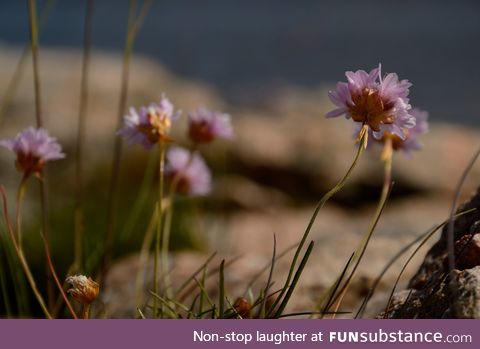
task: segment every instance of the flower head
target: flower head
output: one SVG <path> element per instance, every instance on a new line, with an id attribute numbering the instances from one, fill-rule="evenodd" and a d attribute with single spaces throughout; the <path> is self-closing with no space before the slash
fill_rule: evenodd
<path id="1" fill-rule="evenodd" d="M 38 175 L 42 170 L 46 162 L 64 158 L 65 156 L 60 145 L 55 138 L 49 136 L 48 132 L 42 128 L 37 128 L 29 127 L 18 134 L 15 138 L 6 140 L 1 140 L 0 145 L 4 146 L 15 153 L 17 157 L 16 161 L 16 165 L 19 170 L 24 172 L 27 175 L 34 173 Z"/>
<path id="2" fill-rule="evenodd" d="M 158 143 L 170 141 L 168 136 L 172 123 L 179 117 L 180 112 L 174 112 L 173 105 L 163 94 L 159 104 L 153 103 L 146 107 L 142 107 L 137 111 L 134 107 L 130 108 L 130 113 L 124 117 L 124 128 L 117 133 L 122 136 L 131 144 L 141 144 L 147 149 L 149 149 Z"/>
<path id="3" fill-rule="evenodd" d="M 99 284 L 94 281 L 89 277 L 82 275 L 76 275 L 74 276 L 70 276 L 66 278 L 66 282 L 73 286 L 67 291 L 72 295 L 75 300 L 84 305 L 88 305 L 94 301 L 98 297 L 99 291 Z"/>
<path id="4" fill-rule="evenodd" d="M 399 80 L 397 74 L 393 73 L 389 73 L 382 79 L 380 66 L 367 73 L 368 72 L 361 70 L 354 72 L 350 71 L 346 72 L 347 82 L 338 82 L 335 90 L 328 93 L 331 100 L 338 108 L 326 114 L 327 117 L 335 117 L 344 115 L 348 118 L 352 118 L 356 122 L 369 127 L 372 131 L 374 138 L 380 139 L 386 131 L 403 139 L 405 138 L 404 129 L 408 129 L 415 126 L 415 118 L 410 113 L 411 107 L 408 100 L 409 88 L 412 84 L 407 80 Z"/>
<path id="5" fill-rule="evenodd" d="M 177 192 L 188 195 L 197 196 L 207 195 L 211 189 L 211 175 L 210 171 L 202 157 L 197 153 L 192 153 L 183 148 L 177 147 L 171 147 L 167 153 L 167 162 L 166 173 L 171 178 L 178 181 L 176 187 Z"/>
<path id="6" fill-rule="evenodd" d="M 417 108 L 413 108 L 410 112 L 416 119 L 416 125 L 412 128 L 404 130 L 405 138 L 406 139 L 402 139 L 395 134 L 392 134 L 388 132 L 385 132 L 382 138 L 375 141 L 383 143 L 389 138 L 391 139 L 392 145 L 393 150 L 401 150 L 408 154 L 416 150 L 420 150 L 423 146 L 421 142 L 418 140 L 418 136 L 428 132 L 428 112 L 422 110 Z"/>
<path id="7" fill-rule="evenodd" d="M 209 143 L 218 138 L 231 139 L 233 136 L 233 131 L 229 115 L 219 112 L 209 110 L 205 108 L 198 108 L 197 110 L 189 114 L 188 121 L 189 119 L 189 137 L 196 143 Z"/>

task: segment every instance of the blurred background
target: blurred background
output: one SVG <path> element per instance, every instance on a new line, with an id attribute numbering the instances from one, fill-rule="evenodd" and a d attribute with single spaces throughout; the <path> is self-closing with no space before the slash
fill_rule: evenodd
<path id="1" fill-rule="evenodd" d="M 480 47 L 480 2 L 473 0 L 371 1 L 219 0 L 154 1 L 135 42 L 127 105 L 139 106 L 157 100 L 164 91 L 184 114 L 201 105 L 231 113 L 237 136 L 233 142 L 220 142 L 202 150 L 214 173 L 215 187 L 211 196 L 204 199 L 178 199 L 173 238 L 174 280 L 181 280 L 213 251 L 218 251 L 220 256 L 244 256 L 229 267 L 228 280 L 232 295 L 271 259 L 273 234 L 277 235 L 279 251 L 299 240 L 317 199 L 335 184 L 351 162 L 354 152 L 352 124 L 345 120 L 325 120 L 323 115 L 332 108 L 326 94 L 347 70 L 372 69 L 381 61 L 383 72 L 396 72 L 413 83 L 410 94 L 412 104 L 430 112 L 431 132 L 423 138 L 425 149 L 409 158 L 400 153 L 394 160 L 395 188 L 347 304 L 353 307 L 388 259 L 406 243 L 446 217 L 457 181 L 479 143 Z M 40 74 L 45 125 L 64 145 L 67 159 L 49 166 L 52 250 L 59 271 L 65 273 L 72 260 L 74 157 L 79 103 L 85 2 L 69 0 L 37 1 L 40 20 Z M 85 206 L 86 226 L 84 271 L 93 273 L 101 257 L 106 224 L 107 195 L 120 90 L 121 70 L 129 1 L 98 0 L 94 2 L 91 70 L 85 151 Z M 380 192 L 382 173 L 378 149 L 368 152 L 348 185 L 320 215 L 311 237 L 317 241 L 316 251 L 291 307 L 296 310 L 310 309 L 324 289 L 334 280 L 367 228 Z M 156 158 L 139 147 L 124 147 L 121 167 L 115 264 L 104 286 L 102 312 L 108 316 L 131 316 L 134 308 L 131 286 L 141 241 L 150 216 L 157 190 L 141 190 L 142 183 L 156 183 L 152 170 Z M 29 39 L 26 2 L 0 0 L 0 138 L 11 137 L 35 121 L 31 61 L 28 57 L 17 85 L 11 84 L 23 50 Z M 31 181 L 25 212 L 28 256 L 41 271 L 43 258 L 39 235 L 37 186 Z M 7 186 L 12 206 L 19 177 L 13 166 L 13 156 L 3 149 L 0 154 L 0 183 Z M 477 166 L 468 180 L 461 198 L 467 198 L 477 185 L 480 171 Z M 385 279 L 377 298 L 381 305 L 400 264 Z M 175 140 L 185 144 L 185 118 L 175 126 Z M 276 265 L 280 284 L 291 257 Z"/>

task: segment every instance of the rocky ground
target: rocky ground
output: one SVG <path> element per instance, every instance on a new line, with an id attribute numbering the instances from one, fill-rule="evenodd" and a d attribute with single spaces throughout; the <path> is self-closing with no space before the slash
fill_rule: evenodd
<path id="1" fill-rule="evenodd" d="M 227 291 L 232 299 L 243 294 L 248 281 L 271 259 L 274 233 L 277 239 L 277 248 L 280 252 L 299 240 L 312 214 L 315 203 L 345 172 L 353 158 L 355 150 L 351 124 L 345 120 L 327 120 L 322 116 L 331 106 L 326 97 L 327 85 L 309 90 L 293 87 L 267 92 L 252 106 L 229 105 L 214 88 L 201 82 L 185 80 L 171 74 L 154 61 L 138 56 L 133 59 L 128 105 L 141 105 L 157 99 L 163 90 L 179 108 L 188 111 L 200 105 L 228 112 L 232 115 L 237 137 L 233 142 L 217 144 L 205 153 L 215 170 L 215 188 L 211 201 L 215 203 L 208 213 L 203 238 L 207 240 L 207 251 L 185 251 L 172 254 L 172 281 L 178 285 L 207 258 L 211 251 L 219 251 L 211 266 L 217 266 L 222 258 L 242 257 L 226 269 Z M 395 253 L 426 230 L 447 218 L 456 183 L 478 144 L 479 134 L 477 130 L 456 125 L 435 123 L 435 115 L 431 115 L 431 130 L 423 139 L 425 148 L 409 158 L 397 153 L 394 160 L 394 190 L 344 304 L 346 310 L 355 310 L 372 281 Z M 382 170 L 378 149 L 373 149 L 364 156 L 347 185 L 320 213 L 310 236 L 317 244 L 289 308 L 296 311 L 311 310 L 325 288 L 332 283 L 361 239 L 374 213 L 382 181 Z M 67 155 L 73 152 L 76 120 L 78 113 L 80 58 L 79 52 L 41 50 L 41 73 L 45 122 L 49 129 L 66 147 Z M 115 130 L 121 66 L 121 57 L 96 51 L 93 58 L 87 128 L 87 178 L 110 161 L 112 135 Z M 134 283 L 138 261 L 138 255 L 131 255 L 117 261 L 102 289 L 105 315 L 111 317 L 133 316 L 135 307 Z M 0 137 L 9 137 L 33 122 L 34 107 L 30 68 L 26 70 L 14 99 L 0 121 Z M 402 264 L 397 262 L 383 279 L 366 313 L 370 318 L 384 307 L 393 282 Z M 9 82 L 20 52 L 3 47 L 0 52 L 0 81 Z M 11 159 L 2 150 L 0 173 L 3 182 L 11 185 L 16 180 L 8 169 Z M 292 255 L 288 254 L 277 263 L 274 279 L 279 286 L 287 272 Z M 465 185 L 462 200 L 477 188 L 480 168 L 476 166 Z M 423 258 L 423 249 L 405 271 L 406 279 L 410 278 Z M 133 148 L 125 152 L 125 161 L 141 156 L 143 149 Z M 65 162 L 66 174 L 70 173 L 73 163 L 73 155 Z M 5 95 L 6 82 L 0 85 L 0 97 Z M 265 274 L 257 283 L 257 289 L 265 283 Z M 175 138 L 181 141 L 184 133 L 177 133 Z M 216 280 L 212 279 L 210 289 L 215 289 Z M 122 174 L 130 169 L 124 165 Z"/>

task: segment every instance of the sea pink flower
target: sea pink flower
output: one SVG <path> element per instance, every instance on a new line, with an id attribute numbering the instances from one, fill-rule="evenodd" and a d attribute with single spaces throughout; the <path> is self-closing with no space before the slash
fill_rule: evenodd
<path id="1" fill-rule="evenodd" d="M 153 103 L 146 107 L 142 107 L 137 111 L 134 107 L 130 108 L 130 113 L 124 117 L 124 128 L 117 133 L 122 136 L 131 144 L 142 144 L 146 149 L 150 149 L 157 143 L 170 141 L 168 135 L 170 131 L 172 123 L 180 116 L 180 111 L 174 112 L 173 105 L 163 94 L 159 104 Z"/>
<path id="2" fill-rule="evenodd" d="M 215 111 L 211 111 L 205 108 L 198 108 L 197 110 L 189 114 L 188 121 L 189 119 L 189 137 L 196 143 L 209 143 L 218 138 L 230 139 L 233 138 L 233 130 L 229 116 L 230 115 Z"/>
<path id="3" fill-rule="evenodd" d="M 211 190 L 211 175 L 210 171 L 202 157 L 197 153 L 193 153 L 181 147 L 171 147 L 167 153 L 167 160 L 166 173 L 173 181 L 176 177 L 177 183 L 176 190 L 180 193 L 193 196 L 203 196 L 208 194 Z"/>
<path id="4" fill-rule="evenodd" d="M 14 139 L 0 140 L 0 145 L 4 146 L 15 153 L 17 157 L 16 161 L 16 165 L 19 170 L 24 172 L 26 175 L 30 175 L 31 173 L 40 174 L 46 162 L 64 158 L 65 156 L 60 145 L 55 138 L 49 136 L 49 135 L 46 129 L 30 127 L 19 133 Z"/>
<path id="5" fill-rule="evenodd" d="M 404 130 L 405 136 L 404 140 L 395 135 L 388 134 L 387 131 L 383 136 L 381 141 L 384 141 L 386 137 L 392 137 L 392 146 L 394 150 L 401 150 L 408 154 L 409 154 L 413 151 L 422 149 L 423 145 L 418 139 L 418 136 L 428 132 L 428 112 L 422 110 L 414 107 L 411 111 L 411 115 L 413 115 L 416 119 L 416 125 L 412 128 Z"/>
<path id="6" fill-rule="evenodd" d="M 412 84 L 407 80 L 399 80 L 397 74 L 393 73 L 389 73 L 382 80 L 381 71 L 381 65 L 368 73 L 362 69 L 355 72 L 349 71 L 346 72 L 347 82 L 338 82 L 335 91 L 329 91 L 330 100 L 338 107 L 325 115 L 329 118 L 343 115 L 362 125 L 368 125 L 376 139 L 381 139 L 385 131 L 397 135 L 403 139 L 405 138 L 404 129 L 408 129 L 415 126 L 415 118 L 410 113 L 411 107 L 408 100 L 409 88 Z"/>

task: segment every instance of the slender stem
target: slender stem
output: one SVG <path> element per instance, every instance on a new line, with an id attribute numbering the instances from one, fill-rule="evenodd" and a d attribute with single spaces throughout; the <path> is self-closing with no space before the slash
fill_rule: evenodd
<path id="1" fill-rule="evenodd" d="M 36 0 L 28 0 L 29 24 L 30 34 L 30 38 L 32 57 L 33 67 L 34 81 L 35 99 L 35 103 L 36 117 L 37 127 L 42 127 L 41 95 L 38 62 L 38 32 L 37 23 L 36 4 Z"/>
<path id="2" fill-rule="evenodd" d="M 272 313 L 282 300 L 282 298 L 288 290 L 294 271 L 296 263 L 300 255 L 302 249 L 313 226 L 319 212 L 330 198 L 334 196 L 337 192 L 341 190 L 352 173 L 360 157 L 367 146 L 368 138 L 368 126 L 364 125 L 360 132 L 358 140 L 359 144 L 357 152 L 353 161 L 346 173 L 336 185 L 320 199 L 309 222 L 307 227 L 298 246 L 291 264 L 289 272 L 283 288 L 279 295 L 270 309 L 267 315 L 267 317 Z"/>
<path id="3" fill-rule="evenodd" d="M 165 146 L 162 141 L 159 144 L 159 180 L 158 191 L 157 214 L 157 223 L 156 238 L 154 258 L 153 293 L 158 294 L 158 257 L 160 253 L 160 246 L 161 236 L 162 222 L 163 210 L 162 203 L 163 199 L 164 183 L 164 174 L 165 152 Z M 155 296 L 154 298 L 153 315 L 154 319 L 157 317 L 158 303 Z M 162 263 L 162 275 L 166 272 L 164 263 Z M 162 258 L 163 258 L 168 258 L 168 253 L 166 257 L 164 257 L 162 253 Z"/>
<path id="4" fill-rule="evenodd" d="M 131 55 L 133 50 L 133 44 L 151 5 L 153 0 L 144 0 L 138 16 L 136 16 L 136 0 L 130 0 L 126 39 L 125 42 L 122 69 L 122 79 L 117 118 L 117 130 L 121 128 L 126 107 L 128 92 Z M 106 278 L 113 251 L 114 234 L 116 221 L 116 209 L 118 194 L 119 174 L 122 150 L 122 142 L 120 137 L 115 137 L 114 145 L 113 158 L 108 191 L 107 224 L 105 243 L 105 251 L 101 263 L 99 281 L 100 282 Z"/>
<path id="5" fill-rule="evenodd" d="M 8 211 L 7 199 L 5 189 L 3 186 L 0 186 L 0 192 L 2 196 L 3 204 L 3 209 L 8 231 L 14 247 L 16 253 L 18 257 L 27 279 L 34 294 L 41 308 L 45 315 L 49 320 L 53 318 L 48 310 L 44 300 L 36 285 L 35 281 L 31 272 L 27 261 L 22 251 L 16 241 L 15 236 L 10 219 Z"/>
<path id="6" fill-rule="evenodd" d="M 16 220 L 17 240 L 20 248 L 21 250 L 23 245 L 22 242 L 22 234 L 21 221 L 22 211 L 25 193 L 26 193 L 28 175 L 24 174 L 20 183 L 17 193 L 17 199 Z"/>
<path id="7" fill-rule="evenodd" d="M 175 174 L 170 184 L 168 196 L 168 205 L 165 209 L 165 221 L 162 232 L 162 253 L 161 251 L 162 259 L 162 269 L 161 274 L 163 275 L 164 281 L 163 281 L 166 294 L 168 299 L 173 297 L 172 290 L 172 286 L 170 278 L 169 267 L 169 258 L 168 258 L 170 242 L 172 218 L 173 218 L 173 212 L 175 196 L 176 191 L 179 184 L 184 174 L 184 171 L 188 169 L 193 159 L 193 155 L 196 149 L 196 145 L 194 145 L 190 153 L 184 169 Z"/>
<path id="8" fill-rule="evenodd" d="M 384 180 L 381 194 L 375 215 L 363 242 L 361 244 L 355 254 L 354 258 L 356 261 L 352 271 L 346 281 L 339 294 L 338 301 L 333 311 L 332 318 L 335 318 L 336 313 L 337 313 L 350 286 L 355 273 L 359 266 L 376 226 L 385 206 L 385 204 L 391 190 L 392 183 L 391 178 L 392 165 L 393 151 L 391 138 L 387 137 L 382 155 L 382 159 L 384 162 Z"/>
<path id="9" fill-rule="evenodd" d="M 83 320 L 89 319 L 89 313 L 90 305 L 88 304 L 83 304 L 82 309 L 82 319 L 85 319 Z"/>
<path id="10" fill-rule="evenodd" d="M 99 278 L 100 282 L 106 278 L 113 251 L 114 232 L 116 220 L 115 216 L 118 193 L 119 172 L 122 148 L 122 143 L 120 137 L 115 137 L 114 144 L 113 159 L 110 177 L 108 192 L 107 221 L 104 255 L 101 262 L 101 268 Z M 126 38 L 123 57 L 122 72 L 120 94 L 117 116 L 117 123 L 116 130 L 120 129 L 122 124 L 122 120 L 126 106 L 129 83 L 130 64 L 132 49 L 131 33 L 136 11 L 136 1 L 130 0 Z"/>
<path id="11" fill-rule="evenodd" d="M 74 261 L 73 270 L 76 271 L 80 270 L 82 266 L 83 244 L 84 222 L 83 187 L 83 157 L 85 138 L 85 131 L 86 115 L 88 104 L 89 66 L 90 67 L 92 29 L 93 11 L 93 0 L 87 0 L 86 4 L 84 26 L 84 36 L 82 66 L 82 74 L 80 90 L 80 101 L 78 121 L 76 147 L 76 153 L 75 157 L 76 169 L 75 207 L 74 220 L 75 218 L 74 231 Z"/>
<path id="12" fill-rule="evenodd" d="M 161 253 L 162 259 L 162 274 L 164 278 L 164 286 L 167 298 L 171 298 L 172 294 L 172 287 L 170 278 L 169 267 L 169 257 L 168 259 L 170 240 L 171 226 L 173 214 L 173 204 L 175 193 L 175 189 L 172 181 L 172 183 L 168 199 L 169 204 L 165 210 L 165 221 L 162 233 L 162 243 L 161 247 L 162 249 Z"/>
<path id="13" fill-rule="evenodd" d="M 36 6 L 36 0 L 28 0 L 29 23 L 30 33 L 34 81 L 35 102 L 36 120 L 37 129 L 43 127 L 42 111 L 41 106 L 41 90 L 39 72 L 38 43 L 38 32 Z M 43 180 L 40 181 L 40 196 L 42 215 L 42 230 L 48 245 L 49 241 L 48 220 L 48 202 L 46 185 L 47 187 L 45 172 L 44 170 L 43 175 Z M 53 308 L 54 304 L 53 283 L 51 273 L 46 262 L 47 286 L 49 309 Z"/>
<path id="14" fill-rule="evenodd" d="M 31 44 L 29 43 L 25 45 L 25 46 L 11 78 L 7 84 L 5 89 L 6 93 L 1 100 L 0 105 L 0 124 L 2 123 L 4 115 L 11 103 L 17 91 L 20 82 L 24 72 L 24 69 L 31 52 Z M 43 6 L 39 18 L 39 22 L 38 28 L 39 35 L 44 26 L 47 18 L 55 2 L 54 0 L 48 0 Z"/>
<path id="15" fill-rule="evenodd" d="M 71 314 L 74 319 L 78 319 L 77 318 L 76 314 L 64 291 L 61 283 L 60 282 L 54 267 L 53 264 L 50 253 L 48 244 L 47 243 L 42 233 L 41 235 L 44 245 L 44 249 L 47 259 L 48 265 L 52 274 L 52 275 L 61 295 L 65 302 Z"/>
<path id="16" fill-rule="evenodd" d="M 135 287 L 136 301 L 137 307 L 141 307 L 143 300 L 143 289 L 146 271 L 145 272 L 145 267 L 147 263 L 149 255 L 150 248 L 152 244 L 153 239 L 155 235 L 155 229 L 156 227 L 158 214 L 157 213 L 158 207 L 156 207 L 151 218 L 145 234 L 140 252 L 138 265 L 138 269 L 136 278 Z"/>

